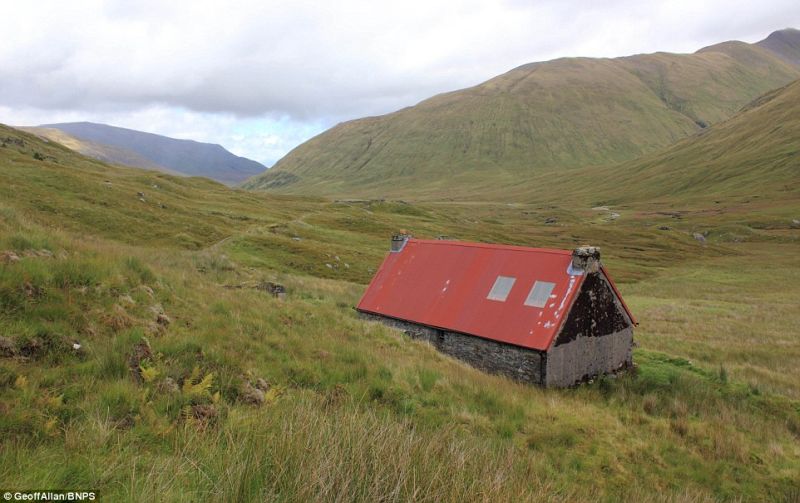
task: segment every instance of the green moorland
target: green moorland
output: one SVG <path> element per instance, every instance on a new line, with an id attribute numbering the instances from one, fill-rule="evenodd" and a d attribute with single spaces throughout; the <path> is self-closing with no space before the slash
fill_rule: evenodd
<path id="1" fill-rule="evenodd" d="M 565 200 L 586 202 L 596 206 L 612 205 L 620 209 L 628 205 L 647 212 L 674 212 L 676 217 L 688 210 L 708 215 L 725 214 L 729 225 L 738 226 L 734 214 L 759 226 L 768 226 L 779 220 L 783 227 L 797 217 L 796 209 L 800 196 L 800 80 L 764 95 L 750 103 L 733 117 L 660 151 L 622 164 L 569 170 L 558 173 L 545 173 L 529 177 L 511 177 L 477 188 L 469 173 L 413 190 L 420 199 L 434 200 L 441 193 L 463 200 L 505 200 L 544 204 L 565 204 Z M 750 232 L 743 225 L 737 232 Z"/>
<path id="2" fill-rule="evenodd" d="M 797 501 L 800 497 L 800 308 L 799 235 L 789 216 L 800 218 L 797 199 L 715 195 L 721 203 L 688 198 L 592 207 L 603 202 L 590 192 L 534 204 L 329 200 L 247 193 L 204 180 L 109 166 L 23 132 L 0 126 L 0 488 L 90 488 L 100 491 L 101 500 L 224 501 Z M 637 331 L 636 372 L 563 390 L 543 390 L 479 372 L 385 326 L 359 320 L 352 308 L 385 253 L 390 233 L 404 229 L 416 235 L 560 247 L 589 242 L 604 247 L 604 259 L 641 324 Z M 258 288 L 267 280 L 287 285 L 286 300 L 275 299 Z"/>
<path id="3" fill-rule="evenodd" d="M 469 190 L 483 201 L 497 193 L 496 187 L 538 176 L 560 176 L 571 169 L 618 164 L 657 151 L 733 116 L 750 101 L 799 77 L 800 30 L 784 30 L 769 37 L 782 36 L 795 45 L 789 59 L 758 44 L 726 41 L 691 54 L 652 53 L 621 58 L 566 58 L 521 66 L 473 87 L 439 95 L 393 113 L 341 123 L 297 147 L 266 172 L 247 181 L 245 187 L 279 193 L 310 194 L 340 197 L 406 197 L 410 194 L 429 194 L 433 200 L 453 186 L 461 192 L 459 199 Z"/>

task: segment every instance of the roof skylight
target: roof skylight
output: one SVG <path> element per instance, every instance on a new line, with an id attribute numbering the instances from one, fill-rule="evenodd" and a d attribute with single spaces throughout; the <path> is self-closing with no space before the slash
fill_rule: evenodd
<path id="1" fill-rule="evenodd" d="M 517 278 L 502 276 L 498 276 L 492 288 L 487 296 L 487 300 L 491 300 L 504 302 L 508 296 Z"/>

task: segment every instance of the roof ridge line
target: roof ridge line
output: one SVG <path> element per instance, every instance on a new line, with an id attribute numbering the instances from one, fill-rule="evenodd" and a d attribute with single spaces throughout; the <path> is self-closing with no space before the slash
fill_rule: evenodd
<path id="1" fill-rule="evenodd" d="M 444 245 L 470 247 L 511 250 L 515 251 L 548 253 L 560 255 L 571 255 L 573 251 L 555 248 L 548 248 L 528 247 L 520 245 L 501 244 L 474 242 L 464 241 L 446 240 L 426 239 L 410 238 L 409 242 L 415 242 L 425 244 Z"/>

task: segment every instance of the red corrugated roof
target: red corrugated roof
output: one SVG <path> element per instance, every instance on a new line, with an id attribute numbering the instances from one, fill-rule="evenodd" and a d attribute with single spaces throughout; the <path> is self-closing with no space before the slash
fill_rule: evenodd
<path id="1" fill-rule="evenodd" d="M 476 243 L 410 239 L 400 252 L 389 253 L 359 303 L 358 310 L 495 340 L 538 350 L 547 350 L 558 332 L 584 279 L 583 275 L 570 274 L 571 251 Z M 536 281 L 555 284 L 543 308 L 524 305 Z M 486 299 L 499 275 L 516 279 L 505 301 Z"/>

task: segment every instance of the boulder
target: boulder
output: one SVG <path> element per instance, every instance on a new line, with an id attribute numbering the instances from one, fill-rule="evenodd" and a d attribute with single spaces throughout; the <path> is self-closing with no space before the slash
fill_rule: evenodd
<path id="1" fill-rule="evenodd" d="M 16 355 L 17 351 L 15 342 L 11 339 L 6 337 L 0 336 L 0 357 L 12 357 Z"/>
<path id="2" fill-rule="evenodd" d="M 166 327 L 170 325 L 171 321 L 171 319 L 165 313 L 161 313 L 156 316 L 156 323 L 161 326 Z"/>
<path id="3" fill-rule="evenodd" d="M 286 289 L 284 285 L 277 283 L 266 281 L 264 281 L 256 285 L 256 289 L 267 292 L 274 297 L 281 299 L 285 299 L 286 295 Z"/>
<path id="4" fill-rule="evenodd" d="M 149 344 L 145 341 L 141 341 L 133 346 L 132 350 L 128 355 L 128 366 L 135 380 L 140 383 L 144 381 L 141 374 L 141 362 L 152 358 L 153 354 Z"/>
<path id="5" fill-rule="evenodd" d="M 26 296 L 30 299 L 34 299 L 42 297 L 45 293 L 44 288 L 26 281 L 22 285 L 22 289 Z"/>
<path id="6" fill-rule="evenodd" d="M 256 381 L 255 388 L 262 391 L 263 392 L 268 392 L 271 387 L 271 386 L 268 381 L 262 378 L 258 378 Z"/>
<path id="7" fill-rule="evenodd" d="M 0 263 L 11 264 L 9 263 L 14 263 L 19 262 L 20 258 L 15 252 L 11 251 L 0 252 Z"/>
<path id="8" fill-rule="evenodd" d="M 85 358 L 87 355 L 86 349 L 84 347 L 79 341 L 73 341 L 70 345 L 73 354 L 81 359 Z"/>
<path id="9" fill-rule="evenodd" d="M 263 391 L 259 389 L 254 387 L 248 382 L 241 387 L 240 393 L 240 399 L 245 403 L 256 405 L 262 405 L 265 401 L 265 396 Z"/>

